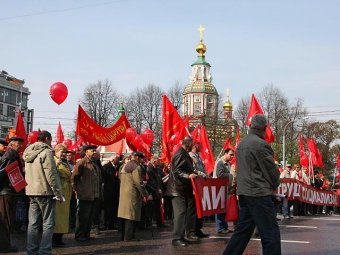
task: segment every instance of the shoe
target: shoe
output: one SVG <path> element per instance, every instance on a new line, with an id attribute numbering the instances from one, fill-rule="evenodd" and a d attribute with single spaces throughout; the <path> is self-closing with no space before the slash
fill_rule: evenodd
<path id="1" fill-rule="evenodd" d="M 75 238 L 75 240 L 80 242 L 84 242 L 90 239 L 86 238 L 87 237 L 77 237 L 79 238 Z"/>
<path id="2" fill-rule="evenodd" d="M 294 217 L 289 215 L 288 218 L 290 219 L 294 218 Z"/>
<path id="3" fill-rule="evenodd" d="M 276 221 L 281 221 L 281 219 L 280 218 L 276 218 Z"/>
<path id="4" fill-rule="evenodd" d="M 97 235 L 101 235 L 101 233 L 99 227 L 96 227 L 94 231 L 94 234 Z"/>
<path id="5" fill-rule="evenodd" d="M 52 242 L 52 247 L 62 247 L 66 245 L 64 242 L 60 242 L 56 243 L 57 242 L 53 243 Z"/>
<path id="6" fill-rule="evenodd" d="M 200 238 L 206 238 L 210 236 L 210 234 L 206 234 L 201 231 L 197 232 L 196 231 L 196 236 L 198 236 Z"/>
<path id="7" fill-rule="evenodd" d="M 219 231 L 218 230 L 218 234 L 224 234 L 222 235 L 232 233 L 233 231 L 228 229 L 224 229 Z"/>
<path id="8" fill-rule="evenodd" d="M 185 240 L 186 241 L 190 243 L 194 243 L 198 242 L 200 238 L 195 234 L 189 234 L 184 238 Z"/>
<path id="9" fill-rule="evenodd" d="M 175 240 L 172 240 L 172 245 L 175 246 L 180 247 L 184 247 L 188 246 L 188 243 L 183 240 L 179 239 Z"/>
<path id="10" fill-rule="evenodd" d="M 16 246 L 12 246 L 6 249 L 0 250 L 0 253 L 9 253 L 18 252 L 18 248 Z"/>

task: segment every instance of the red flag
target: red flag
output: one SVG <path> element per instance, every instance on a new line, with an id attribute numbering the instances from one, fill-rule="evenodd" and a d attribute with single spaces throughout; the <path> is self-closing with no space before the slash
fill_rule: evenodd
<path id="1" fill-rule="evenodd" d="M 252 117 L 257 114 L 264 114 L 264 112 L 257 99 L 253 93 L 252 95 L 251 102 L 248 113 L 247 118 L 246 125 L 250 126 Z M 270 144 L 274 142 L 275 138 L 268 122 L 265 132 L 265 140 Z"/>
<path id="2" fill-rule="evenodd" d="M 313 165 L 315 165 L 321 168 L 323 167 L 323 162 L 322 155 L 317 147 L 315 142 L 313 138 L 311 139 L 306 138 L 309 152 L 310 154 Z"/>
<path id="3" fill-rule="evenodd" d="M 60 122 L 59 121 L 56 135 L 56 144 L 59 144 L 63 142 L 64 140 L 64 136 Z"/>
<path id="4" fill-rule="evenodd" d="M 26 132 L 24 123 L 21 112 L 19 110 L 18 117 L 15 132 L 15 136 L 19 137 L 23 139 L 24 139 L 24 141 L 22 149 L 23 151 L 26 147 L 27 143 L 27 134 Z"/>
<path id="5" fill-rule="evenodd" d="M 200 154 L 208 174 L 209 174 L 213 171 L 215 163 L 214 157 L 213 154 L 209 141 L 206 129 L 204 125 L 201 126 L 200 135 L 200 140 L 202 149 Z"/>
<path id="6" fill-rule="evenodd" d="M 193 138 L 194 143 L 199 142 L 200 138 L 199 131 L 200 133 L 200 128 L 198 124 L 197 124 L 195 128 L 191 133 L 191 137 Z"/>
<path id="7" fill-rule="evenodd" d="M 307 168 L 308 166 L 308 159 L 305 153 L 303 141 L 303 138 L 301 134 L 299 134 L 299 149 L 300 161 L 300 165 Z"/>
<path id="8" fill-rule="evenodd" d="M 337 156 L 337 160 L 336 165 L 339 169 L 340 167 L 340 152 Z"/>
<path id="9" fill-rule="evenodd" d="M 183 120 L 180 116 L 175 108 L 167 97 L 167 96 L 163 95 L 162 118 L 162 134 L 161 159 L 164 163 L 169 164 L 171 159 L 172 148 L 171 148 L 170 144 L 176 145 L 181 138 L 180 136 L 184 133 L 182 129 L 185 129 L 185 124 Z M 169 144 L 171 138 L 172 142 Z"/>
<path id="10" fill-rule="evenodd" d="M 223 146 L 223 150 L 226 150 L 227 148 L 231 148 L 229 149 L 235 150 L 235 149 L 231 142 L 232 138 L 230 135 L 229 137 L 227 137 Z"/>

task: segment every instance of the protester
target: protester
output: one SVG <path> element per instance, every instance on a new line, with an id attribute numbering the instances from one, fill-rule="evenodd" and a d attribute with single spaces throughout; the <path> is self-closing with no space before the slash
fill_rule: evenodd
<path id="1" fill-rule="evenodd" d="M 119 156 L 112 156 L 109 162 L 104 165 L 103 168 L 102 178 L 103 180 L 103 195 L 104 213 L 105 227 L 108 229 L 114 229 L 116 224 L 118 224 L 117 219 L 118 208 L 119 200 L 119 191 L 120 187 L 119 174 Z"/>
<path id="2" fill-rule="evenodd" d="M 282 212 L 284 219 L 289 219 L 294 217 L 290 215 L 290 208 L 292 205 L 292 201 L 287 198 L 283 198 L 282 203 Z M 292 168 L 291 164 L 287 164 L 285 169 L 281 172 L 280 176 L 281 180 L 282 178 L 291 179 L 292 173 Z M 295 173 L 294 176 L 295 178 Z"/>
<path id="3" fill-rule="evenodd" d="M 38 141 L 26 148 L 23 157 L 25 161 L 25 178 L 27 183 L 26 192 L 30 199 L 29 216 L 29 220 L 27 236 L 27 252 L 29 255 L 34 254 L 51 254 L 52 246 L 52 239 L 55 222 L 55 211 L 56 199 L 60 204 L 63 200 L 62 189 L 60 179 L 57 171 L 55 162 L 53 158 L 51 146 L 52 136 L 48 131 L 41 131 L 38 135 Z M 42 227 L 41 241 L 39 242 L 41 223 Z"/>
<path id="4" fill-rule="evenodd" d="M 76 225 L 77 204 L 77 200 L 75 192 L 74 192 L 72 188 L 72 193 L 70 201 L 70 208 L 69 227 L 69 231 L 74 232 Z M 74 168 L 75 162 L 75 154 L 73 151 L 69 151 L 69 149 L 66 154 L 66 159 L 68 166 L 68 167 L 72 174 L 72 172 Z"/>
<path id="5" fill-rule="evenodd" d="M 159 173 L 159 158 L 156 154 L 151 157 L 151 160 L 147 166 L 147 179 L 146 188 L 149 194 L 147 205 L 147 210 L 146 214 L 147 218 L 147 226 L 152 226 L 152 220 L 155 219 L 158 227 L 162 227 L 164 225 L 162 221 L 161 211 L 161 207 L 162 189 L 161 190 L 162 183 L 162 179 Z"/>
<path id="6" fill-rule="evenodd" d="M 102 189 L 103 181 L 102 177 L 103 169 L 100 158 L 100 153 L 97 151 L 95 151 L 93 155 L 92 159 L 100 173 L 101 173 L 100 186 L 100 195 L 99 199 L 95 199 L 94 202 L 94 212 L 92 225 L 92 229 L 94 229 L 94 231 L 95 235 L 99 235 L 101 234 L 101 230 L 104 228 L 101 225 L 101 219 L 103 196 L 103 191 Z"/>
<path id="7" fill-rule="evenodd" d="M 197 242 L 199 239 L 195 232 L 196 211 L 191 180 L 198 176 L 194 173 L 193 163 L 189 153 L 192 149 L 193 145 L 193 139 L 188 136 L 182 139 L 182 145 L 175 153 L 171 161 L 171 167 L 167 190 L 167 194 L 172 197 L 173 215 L 174 213 L 173 225 L 174 223 L 172 245 L 182 247 L 187 246 L 189 242 Z"/>
<path id="8" fill-rule="evenodd" d="M 8 144 L 8 142 L 2 139 L 0 139 L 0 159 L 6 151 Z"/>
<path id="9" fill-rule="evenodd" d="M 118 217 L 123 220 L 122 229 L 122 236 L 124 241 L 140 240 L 135 237 L 136 222 L 140 221 L 141 217 L 141 209 L 144 197 L 148 196 L 148 193 L 143 182 L 141 170 L 141 161 L 144 156 L 141 152 L 132 152 L 131 160 L 122 167 L 120 174 L 121 185 L 120 186 L 120 192 L 118 213 Z"/>
<path id="10" fill-rule="evenodd" d="M 57 144 L 54 149 L 55 153 L 55 157 L 54 157 L 60 179 L 61 181 L 62 191 L 65 201 L 64 203 L 56 203 L 56 215 L 54 232 L 52 242 L 53 246 L 62 246 L 66 244 L 63 241 L 63 234 L 69 233 L 69 223 L 70 201 L 72 192 L 71 179 L 71 173 L 66 160 L 66 154 L 67 148 L 62 144 Z"/>
<path id="11" fill-rule="evenodd" d="M 238 223 L 234 232 L 226 248 L 223 253 L 225 255 L 242 254 L 246 247 L 253 233 L 255 226 L 257 227 L 261 240 L 264 255 L 270 254 L 281 255 L 280 231 L 276 219 L 276 214 L 272 199 L 273 191 L 280 185 L 278 168 L 274 162 L 274 152 L 268 143 L 264 140 L 265 130 L 267 125 L 267 121 L 264 115 L 256 115 L 252 117 L 249 133 L 239 144 L 236 151 L 237 169 L 238 169 L 237 180 L 237 184 L 240 209 Z"/>
<path id="12" fill-rule="evenodd" d="M 73 171 L 71 179 L 73 188 L 79 201 L 78 206 L 78 214 L 77 223 L 75 234 L 75 239 L 78 241 L 83 242 L 91 239 L 90 234 L 94 213 L 95 207 L 95 201 L 99 200 L 101 195 L 101 173 L 96 164 L 93 160 L 93 155 L 97 147 L 98 146 L 92 145 L 84 145 L 82 150 L 85 156 L 77 162 Z"/>
<path id="13" fill-rule="evenodd" d="M 195 172 L 199 177 L 206 178 L 208 177 L 204 164 L 199 154 L 202 148 L 201 143 L 199 142 L 195 142 L 193 147 L 189 154 L 193 161 L 194 169 Z M 195 228 L 196 235 L 200 238 L 206 238 L 210 236 L 210 234 L 207 234 L 202 232 L 203 224 L 203 218 L 200 218 L 200 219 L 196 217 Z"/>
<path id="14" fill-rule="evenodd" d="M 2 156 L 0 164 L 0 229 L 0 234 L 1 238 L 0 245 L 0 253 L 14 252 L 18 251 L 17 247 L 11 245 L 10 231 L 13 226 L 15 211 L 16 202 L 17 202 L 19 198 L 24 196 L 24 189 L 18 193 L 16 192 L 11 184 L 6 171 L 4 168 L 8 165 L 16 161 L 18 163 L 19 169 L 23 176 L 23 169 L 19 153 L 23 145 L 24 139 L 17 137 L 11 137 L 7 152 Z M 5 146 L 2 140 L 1 147 Z"/>
<path id="15" fill-rule="evenodd" d="M 226 150 L 225 148 L 223 155 L 220 160 L 216 162 L 213 174 L 214 179 L 215 178 L 227 178 L 229 181 L 229 183 L 232 183 L 233 179 L 232 180 L 232 176 L 230 173 L 230 167 L 231 169 L 230 162 L 234 156 L 234 152 L 231 148 L 227 148 Z M 220 213 L 222 214 L 217 214 L 216 213 L 215 218 L 217 233 L 220 234 L 227 234 L 233 232 L 233 231 L 228 228 L 228 223 L 225 221 L 226 213 Z"/>

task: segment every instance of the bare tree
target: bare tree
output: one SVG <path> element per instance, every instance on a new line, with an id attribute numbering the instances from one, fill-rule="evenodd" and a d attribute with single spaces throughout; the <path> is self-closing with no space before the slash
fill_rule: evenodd
<path id="1" fill-rule="evenodd" d="M 128 119 L 132 125 L 136 129 L 137 133 L 141 133 L 144 129 L 148 128 L 154 132 L 155 138 L 154 144 L 160 144 L 161 122 L 162 98 L 163 91 L 157 86 L 153 84 L 150 84 L 145 87 L 141 89 L 137 89 L 135 92 L 131 93 L 127 100 L 126 110 Z M 155 148 L 156 150 L 159 148 Z"/>
<path id="2" fill-rule="evenodd" d="M 167 93 L 167 95 L 169 99 L 177 110 L 180 115 L 182 111 L 182 96 L 184 88 L 185 87 L 178 82 L 180 81 L 178 81 L 171 87 L 170 87 Z"/>
<path id="3" fill-rule="evenodd" d="M 89 115 L 97 124 L 101 126 L 106 127 L 112 124 L 118 113 L 118 109 L 119 101 L 121 97 L 119 93 L 112 87 L 111 81 L 107 80 L 102 81 L 100 80 L 95 83 L 93 83 L 86 87 L 80 102 L 84 109 Z"/>
<path id="4" fill-rule="evenodd" d="M 250 105 L 250 96 L 246 97 L 243 97 L 239 102 L 235 111 L 235 116 L 234 116 L 237 121 L 240 128 L 240 132 L 244 134 L 246 133 L 247 127 L 246 125 L 247 117 Z"/>

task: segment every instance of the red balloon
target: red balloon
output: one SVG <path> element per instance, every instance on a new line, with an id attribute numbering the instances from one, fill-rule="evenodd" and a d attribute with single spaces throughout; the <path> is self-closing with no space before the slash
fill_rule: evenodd
<path id="1" fill-rule="evenodd" d="M 141 134 L 142 140 L 149 146 L 151 146 L 153 142 L 154 137 L 154 133 L 153 131 L 149 129 L 145 129 Z"/>
<path id="2" fill-rule="evenodd" d="M 63 142 L 64 145 L 68 148 L 70 148 L 71 147 L 73 142 L 72 141 L 71 139 L 65 139 Z"/>
<path id="3" fill-rule="evenodd" d="M 136 130 L 133 128 L 128 128 L 125 133 L 126 139 L 127 141 L 132 143 L 134 140 L 137 134 Z"/>
<path id="4" fill-rule="evenodd" d="M 143 143 L 143 141 L 141 137 L 142 136 L 138 134 L 134 137 L 136 138 L 132 141 L 132 145 L 139 151 L 142 149 L 144 141 Z"/>
<path id="5" fill-rule="evenodd" d="M 29 133 L 28 138 L 28 143 L 31 144 L 35 143 L 38 139 L 38 137 L 39 131 L 33 131 Z"/>
<path id="6" fill-rule="evenodd" d="M 59 105 L 64 102 L 68 95 L 68 91 L 67 87 L 64 83 L 60 82 L 55 82 L 57 83 L 52 84 L 50 88 L 50 95 L 53 101 L 57 103 Z"/>

